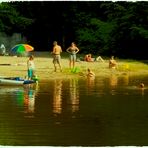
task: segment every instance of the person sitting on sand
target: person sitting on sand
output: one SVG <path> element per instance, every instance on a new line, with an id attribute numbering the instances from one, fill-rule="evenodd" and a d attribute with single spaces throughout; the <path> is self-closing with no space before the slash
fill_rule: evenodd
<path id="1" fill-rule="evenodd" d="M 88 68 L 87 71 L 87 77 L 90 78 L 94 78 L 95 77 L 95 73 Z"/>
<path id="2" fill-rule="evenodd" d="M 111 59 L 109 61 L 109 68 L 114 68 L 115 69 L 117 65 L 117 63 L 115 59 L 114 60 L 114 56 L 111 56 Z"/>
<path id="3" fill-rule="evenodd" d="M 91 54 L 87 54 L 84 59 L 84 61 L 91 62 L 95 61 L 99 61 L 104 62 L 103 58 L 100 56 L 99 56 L 96 58 L 92 58 L 92 55 Z"/>
<path id="4" fill-rule="evenodd" d="M 144 83 L 141 82 L 139 86 L 140 88 L 144 88 Z"/>
<path id="5" fill-rule="evenodd" d="M 31 80 L 35 75 L 35 70 L 34 57 L 32 54 L 27 61 L 27 67 L 28 75 L 28 79 Z"/>
<path id="6" fill-rule="evenodd" d="M 91 62 L 93 62 L 95 60 L 93 59 L 91 54 L 87 54 L 84 59 L 84 61 Z"/>

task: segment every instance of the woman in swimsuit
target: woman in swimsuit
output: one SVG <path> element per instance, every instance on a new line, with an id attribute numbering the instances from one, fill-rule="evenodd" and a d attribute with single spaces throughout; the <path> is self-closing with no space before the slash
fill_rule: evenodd
<path id="1" fill-rule="evenodd" d="M 76 46 L 74 42 L 72 42 L 70 47 L 66 50 L 70 55 L 70 59 L 68 60 L 70 60 L 69 65 L 70 69 L 71 67 L 74 68 L 75 67 L 76 57 L 76 55 L 79 51 L 78 47 Z"/>

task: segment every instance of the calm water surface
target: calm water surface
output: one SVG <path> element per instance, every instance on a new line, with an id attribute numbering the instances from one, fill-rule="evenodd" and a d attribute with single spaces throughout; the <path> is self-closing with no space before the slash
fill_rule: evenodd
<path id="1" fill-rule="evenodd" d="M 126 75 L 119 77 L 113 75 L 109 78 L 96 78 L 95 80 L 87 79 L 70 79 L 64 80 L 60 79 L 48 81 L 42 81 L 37 85 L 27 85 L 24 87 L 8 87 L 0 86 L 0 145 L 16 145 L 43 146 L 124 146 L 128 145 L 137 146 L 143 146 L 148 145 L 148 77 L 129 77 Z M 138 88 L 137 86 L 141 81 L 145 83 L 145 89 Z"/>

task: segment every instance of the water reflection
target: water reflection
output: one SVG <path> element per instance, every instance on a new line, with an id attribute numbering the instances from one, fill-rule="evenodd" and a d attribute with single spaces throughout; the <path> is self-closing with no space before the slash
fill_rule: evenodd
<path id="1" fill-rule="evenodd" d="M 63 109 L 64 111 L 66 108 L 72 112 L 73 113 L 79 110 L 79 94 L 78 83 L 78 79 L 69 79 L 68 84 L 68 86 L 63 85 L 63 80 L 57 79 L 55 81 L 54 79 L 53 87 L 54 85 L 53 95 L 52 108 L 53 108 L 52 112 L 55 114 L 61 114 Z M 63 94 L 63 88 L 65 88 L 65 86 L 68 92 L 67 94 Z M 64 98 L 66 97 L 67 99 Z M 66 105 L 65 103 L 66 100 Z"/>
<path id="2" fill-rule="evenodd" d="M 110 79 L 109 77 L 109 82 L 112 89 L 113 87 L 113 89 L 117 87 L 118 86 L 118 82 L 121 86 L 122 83 L 122 86 L 128 86 L 129 84 L 129 75 L 128 74 L 124 74 L 121 76 L 119 76 L 115 74 L 111 74 Z M 121 82 L 119 82 L 119 81 L 120 81 Z"/>
<path id="3" fill-rule="evenodd" d="M 61 114 L 62 110 L 62 80 L 56 79 L 58 80 L 54 80 L 54 84 L 53 99 L 53 113 L 57 114 Z"/>
<path id="4" fill-rule="evenodd" d="M 25 85 L 24 88 L 24 103 L 25 113 L 34 113 L 35 109 L 35 97 L 37 94 L 38 88 L 38 84 L 28 84 L 30 85 Z"/>
<path id="5" fill-rule="evenodd" d="M 144 88 L 140 88 L 141 90 L 141 95 L 144 96 Z"/>
<path id="6" fill-rule="evenodd" d="M 87 77 L 87 90 L 88 94 L 91 94 L 93 92 L 95 83 L 95 77 Z"/>
<path id="7" fill-rule="evenodd" d="M 39 83 L 40 89 L 38 89 L 38 85 L 25 85 L 25 87 L 13 88 L 0 87 L 0 134 L 0 145 L 30 145 L 67 146 L 97 146 L 130 145 L 147 145 L 148 143 L 147 139 L 148 135 L 148 112 L 147 107 L 148 101 L 147 96 L 148 98 L 147 78 L 134 78 L 129 80 L 128 76 L 111 75 L 111 78 L 105 78 L 97 77 L 94 79 L 71 79 L 61 80 L 57 79 Z M 139 82 L 145 82 L 145 88 L 139 88 L 138 86 Z M 110 93 L 111 89 L 115 92 Z M 89 94 L 88 96 L 87 90 Z"/>
<path id="8" fill-rule="evenodd" d="M 105 86 L 105 81 L 103 79 L 99 78 L 100 79 L 96 79 L 96 86 L 95 87 L 97 88 L 96 91 L 99 96 L 101 96 L 105 94 L 105 90 L 104 92 Z"/>
<path id="9" fill-rule="evenodd" d="M 79 109 L 79 92 L 78 83 L 78 79 L 70 79 L 69 84 L 70 91 L 69 89 L 70 93 L 70 97 L 69 102 L 70 100 L 69 104 L 71 104 L 71 109 L 72 113 L 78 111 Z"/>
<path id="10" fill-rule="evenodd" d="M 24 106 L 24 88 L 23 87 L 20 89 L 16 89 L 14 92 L 14 93 L 16 96 L 16 101 L 18 106 L 20 107 Z"/>
<path id="11" fill-rule="evenodd" d="M 124 74 L 122 77 L 122 84 L 128 86 L 129 82 L 129 75 L 128 74 Z"/>
<path id="12" fill-rule="evenodd" d="M 18 109 L 20 109 L 20 108 L 24 110 L 23 112 L 26 113 L 34 113 L 35 105 L 35 99 L 37 95 L 38 89 L 38 84 L 27 84 L 29 85 L 19 86 L 14 87 L 16 86 L 11 87 L 13 86 L 3 86 L 1 87 L 0 85 L 0 90 L 1 98 L 4 99 L 5 97 L 10 99 L 9 103 L 11 101 L 15 103 Z"/>
<path id="13" fill-rule="evenodd" d="M 111 75 L 109 80 L 111 80 L 109 82 L 112 89 L 115 89 L 118 83 L 118 77 L 115 75 L 113 74 Z"/>
<path id="14" fill-rule="evenodd" d="M 111 93 L 110 91 L 111 95 L 115 95 L 116 94 L 116 90 L 118 82 L 118 78 L 117 75 L 113 74 L 112 74 L 109 79 L 110 89 L 111 87 Z"/>

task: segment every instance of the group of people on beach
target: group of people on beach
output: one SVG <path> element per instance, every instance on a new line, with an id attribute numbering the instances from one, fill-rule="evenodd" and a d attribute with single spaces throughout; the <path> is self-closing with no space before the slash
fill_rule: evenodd
<path id="1" fill-rule="evenodd" d="M 57 41 L 54 41 L 53 44 L 53 48 L 51 53 L 53 57 L 54 71 L 55 73 L 57 70 L 57 69 L 59 66 L 59 68 L 62 73 L 61 57 L 62 49 L 60 45 L 59 46 Z M 74 42 L 72 42 L 70 48 L 69 46 L 66 50 L 69 54 L 69 68 L 71 69 L 75 67 L 75 64 L 77 59 L 76 54 L 80 51 L 79 49 Z M 27 62 L 28 74 L 28 79 L 31 79 L 35 74 L 35 66 L 33 61 L 34 57 L 31 55 L 28 60 Z M 84 58 L 84 61 L 88 62 L 99 61 L 99 60 L 103 62 L 104 62 L 103 58 L 100 56 L 96 57 L 98 58 L 93 59 L 91 56 L 91 54 L 87 54 Z M 117 64 L 117 63 L 114 58 L 114 57 L 113 55 L 109 61 L 109 68 L 116 68 Z M 91 77 L 95 77 L 95 73 L 90 70 L 90 68 L 88 68 L 87 71 L 87 76 Z M 57 68 L 57 64 L 58 66 Z"/>
<path id="2" fill-rule="evenodd" d="M 57 69 L 57 64 L 59 65 L 60 71 L 62 71 L 61 64 L 61 57 L 60 55 L 62 51 L 62 49 L 60 45 L 58 45 L 57 41 L 54 41 L 53 44 L 53 49 L 52 53 L 53 57 L 54 70 L 56 73 Z M 69 62 L 69 66 L 70 68 L 74 68 L 75 66 L 76 59 L 76 55 L 79 51 L 79 49 L 74 42 L 72 42 L 70 47 L 68 47 L 66 51 L 70 54 L 69 60 L 70 58 Z"/>
<path id="3" fill-rule="evenodd" d="M 61 64 L 61 60 L 60 62 L 61 58 L 60 54 L 62 51 L 62 49 L 60 45 L 58 45 L 57 41 L 54 41 L 53 44 L 53 52 L 52 50 L 53 58 L 54 69 L 55 73 L 57 70 L 57 66 L 56 66 L 58 63 L 60 70 L 61 71 L 62 71 Z M 79 49 L 74 42 L 72 42 L 70 48 L 69 46 L 66 50 L 69 54 L 69 65 L 70 69 L 75 67 L 75 63 L 77 58 L 76 55 L 79 51 Z M 93 72 L 89 69 L 88 68 L 88 72 L 87 76 L 92 77 L 96 76 L 95 75 L 94 72 Z"/>
<path id="4" fill-rule="evenodd" d="M 62 51 L 62 49 L 60 45 L 58 45 L 57 41 L 54 41 L 53 44 L 53 49 L 52 53 L 53 57 L 54 70 L 56 73 L 57 69 L 57 64 L 59 65 L 60 71 L 62 71 L 61 62 L 61 57 L 60 55 Z M 66 51 L 69 53 L 69 66 L 70 68 L 74 68 L 75 67 L 75 63 L 77 59 L 76 55 L 79 51 L 79 49 L 74 42 L 72 42 L 70 47 L 68 47 Z M 100 56 L 99 56 L 95 59 L 94 60 L 91 56 L 91 54 L 87 54 L 84 58 L 84 61 L 91 62 L 95 61 L 99 61 L 99 60 L 103 62 L 104 62 L 103 58 Z M 115 61 L 114 57 L 113 55 L 109 61 L 109 68 L 116 68 L 117 64 L 116 59 Z M 93 73 L 89 68 L 88 70 L 88 75 L 92 75 L 90 76 L 94 75 L 94 71 Z"/>
<path id="5" fill-rule="evenodd" d="M 61 72 L 62 72 L 61 59 L 62 48 L 61 47 L 61 46 L 57 44 L 59 43 L 56 41 L 53 42 L 53 47 L 52 52 L 51 52 L 53 57 L 54 71 L 55 73 L 57 70 L 57 65 L 58 65 Z M 71 69 L 75 68 L 75 64 L 77 60 L 76 54 L 80 51 L 79 49 L 73 41 L 71 44 L 66 50 L 69 54 L 69 68 Z M 35 72 L 34 56 L 32 55 L 30 55 L 28 60 L 27 61 L 27 72 L 28 78 L 29 80 L 36 79 L 37 79 Z M 103 58 L 100 56 L 99 56 L 96 58 L 92 58 L 92 56 L 91 54 L 87 54 L 84 58 L 83 62 L 84 61 L 89 62 L 99 61 L 104 62 Z M 111 56 L 111 58 L 109 60 L 109 69 L 116 69 L 117 67 L 117 63 L 113 56 Z M 88 67 L 86 76 L 90 78 L 94 78 L 95 77 L 95 73 L 89 68 Z M 4 53 L 5 51 L 6 50 L 4 45 L 2 44 L 1 43 L 0 50 L 1 48 L 1 53 Z M 141 82 L 139 85 L 140 88 L 144 88 L 144 83 Z"/>
<path id="6" fill-rule="evenodd" d="M 57 41 L 54 41 L 53 44 L 53 48 L 52 53 L 53 57 L 54 71 L 55 73 L 57 70 L 57 65 L 58 65 L 61 72 L 62 72 L 61 60 L 61 56 L 60 54 L 62 53 L 62 49 L 60 45 L 58 45 Z M 67 51 L 70 55 L 70 60 L 69 64 L 70 68 L 74 68 L 75 66 L 76 59 L 76 55 L 79 51 L 78 47 L 76 46 L 74 42 L 72 42 L 70 47 L 67 50 Z M 34 57 L 31 55 L 28 60 L 27 63 L 28 75 L 28 79 L 31 79 L 35 74 L 35 66 L 33 61 Z"/>
<path id="7" fill-rule="evenodd" d="M 60 54 L 62 53 L 62 49 L 60 45 L 58 45 L 57 41 L 54 41 L 53 44 L 53 48 L 52 53 L 53 57 L 54 71 L 55 73 L 57 70 L 57 63 L 59 66 L 59 68 L 62 73 L 61 59 L 61 55 Z M 72 42 L 70 47 L 68 47 L 66 51 L 69 53 L 69 65 L 70 69 L 75 67 L 75 63 L 77 58 L 76 55 L 79 51 L 79 49 L 74 42 Z M 33 79 L 31 78 L 35 77 L 35 70 L 34 57 L 35 56 L 31 55 L 28 60 L 27 63 L 28 75 L 28 79 Z M 85 56 L 84 61 L 90 62 L 95 61 L 101 60 L 100 61 L 104 62 L 103 58 L 100 56 L 95 59 L 96 60 L 92 60 L 91 55 L 92 54 L 89 54 Z M 112 69 L 116 69 L 117 65 L 117 63 L 115 59 L 114 60 L 114 56 L 111 56 L 111 57 L 109 61 L 109 68 Z M 86 74 L 89 78 L 93 78 L 95 77 L 95 73 L 89 68 L 87 70 L 87 74 Z M 144 84 L 142 83 L 140 83 L 140 87 L 143 88 L 144 86 Z"/>

